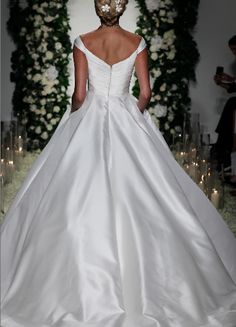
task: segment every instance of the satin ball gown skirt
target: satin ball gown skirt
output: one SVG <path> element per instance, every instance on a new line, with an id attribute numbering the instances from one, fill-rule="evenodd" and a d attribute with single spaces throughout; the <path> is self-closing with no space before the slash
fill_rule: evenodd
<path id="1" fill-rule="evenodd" d="M 102 96 L 89 91 L 80 109 L 70 114 L 67 109 L 52 137 L 32 166 L 8 211 L 2 224 L 1 233 L 2 250 L 1 255 L 1 298 L 2 302 L 1 323 L 3 327 L 202 327 L 236 327 L 236 241 L 231 231 L 204 194 L 177 163 L 147 110 L 142 114 L 138 109 L 135 98 L 128 94 L 121 96 L 110 96 L 108 101 Z"/>

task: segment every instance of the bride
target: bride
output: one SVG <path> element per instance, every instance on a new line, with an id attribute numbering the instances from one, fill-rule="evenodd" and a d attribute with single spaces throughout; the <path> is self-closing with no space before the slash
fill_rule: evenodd
<path id="1" fill-rule="evenodd" d="M 119 19 L 125 10 L 128 0 L 95 0 L 95 9 L 102 23 L 95 31 L 76 37 L 73 50 L 75 70 L 75 86 L 71 108 L 65 112 L 52 137 L 31 168 L 7 212 L 1 227 L 2 250 L 1 255 L 1 326 L 6 327 L 218 327 L 236 327 L 236 240 L 226 224 L 204 194 L 177 163 L 146 108 L 151 95 L 148 67 L 148 52 L 144 38 L 120 28 Z M 129 93 L 130 81 L 134 68 L 139 81 L 140 93 L 138 100 Z"/>

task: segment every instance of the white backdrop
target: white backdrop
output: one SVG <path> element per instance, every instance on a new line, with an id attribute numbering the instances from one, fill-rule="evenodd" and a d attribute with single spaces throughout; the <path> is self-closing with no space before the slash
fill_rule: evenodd
<path id="1" fill-rule="evenodd" d="M 234 34 L 236 34 L 235 23 L 236 0 L 205 0 L 200 3 L 199 20 L 196 29 L 196 33 L 195 37 L 198 44 L 201 55 L 201 59 L 197 69 L 197 84 L 191 87 L 192 107 L 193 112 L 200 112 L 201 121 L 208 129 L 214 141 L 216 136 L 214 130 L 217 123 L 225 101 L 230 96 L 214 84 L 212 80 L 217 65 L 224 65 L 227 72 L 232 72 L 233 68 L 232 64 L 234 59 L 228 48 L 227 43 L 228 39 Z M 1 3 L 2 15 L 1 29 L 2 43 L 2 72 L 1 70 L 2 92 L 1 106 L 2 114 L 2 120 L 9 120 L 11 116 L 11 99 L 14 86 L 10 81 L 9 77 L 10 73 L 10 57 L 13 50 L 14 46 L 6 31 L 6 22 L 8 19 L 9 12 L 7 7 L 8 1 L 6 0 Z M 68 7 L 72 29 L 70 33 L 72 43 L 76 36 L 92 30 L 98 27 L 99 21 L 95 13 L 93 0 L 69 0 Z M 130 31 L 134 31 L 136 27 L 136 18 L 138 14 L 138 10 L 135 6 L 135 0 L 130 0 L 127 10 L 121 20 L 121 25 Z M 72 56 L 69 69 L 71 73 L 69 93 L 71 95 L 73 91 L 74 83 L 74 75 Z"/>

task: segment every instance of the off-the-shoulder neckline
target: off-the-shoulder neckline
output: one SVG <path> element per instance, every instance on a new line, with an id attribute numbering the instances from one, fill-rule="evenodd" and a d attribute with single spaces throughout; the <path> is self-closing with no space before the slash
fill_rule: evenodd
<path id="1" fill-rule="evenodd" d="M 137 51 L 140 46 L 142 41 L 143 41 L 143 37 L 141 35 L 141 38 L 137 48 L 127 57 L 126 58 L 115 63 L 111 65 L 109 64 L 105 61 L 96 55 L 87 48 L 82 40 L 80 36 L 78 36 L 79 40 L 80 40 L 83 46 L 86 50 L 88 52 L 95 58 L 99 60 L 101 62 L 108 66 L 110 68 L 112 68 L 117 65 L 124 62 L 132 57 Z"/>

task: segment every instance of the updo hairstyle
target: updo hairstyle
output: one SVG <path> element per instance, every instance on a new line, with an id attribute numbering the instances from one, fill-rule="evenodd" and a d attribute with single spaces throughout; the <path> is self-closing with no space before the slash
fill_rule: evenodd
<path id="1" fill-rule="evenodd" d="M 95 7 L 96 13 L 99 17 L 101 21 L 102 24 L 109 26 L 111 26 L 115 24 L 119 21 L 119 19 L 123 14 L 126 8 L 126 6 L 128 2 L 128 0 L 95 0 Z"/>

